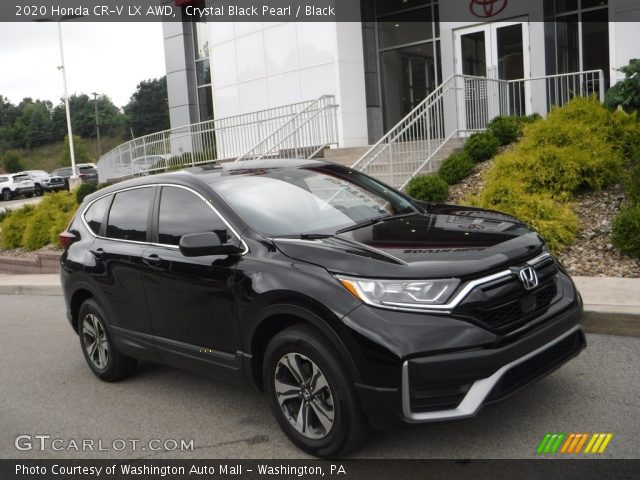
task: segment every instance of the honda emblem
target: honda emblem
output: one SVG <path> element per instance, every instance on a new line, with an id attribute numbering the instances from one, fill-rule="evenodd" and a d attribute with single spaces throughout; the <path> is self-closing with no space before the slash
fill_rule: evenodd
<path id="1" fill-rule="evenodd" d="M 519 271 L 519 277 L 525 289 L 530 290 L 538 286 L 538 279 L 537 275 L 535 271 L 532 267 L 525 267 Z"/>

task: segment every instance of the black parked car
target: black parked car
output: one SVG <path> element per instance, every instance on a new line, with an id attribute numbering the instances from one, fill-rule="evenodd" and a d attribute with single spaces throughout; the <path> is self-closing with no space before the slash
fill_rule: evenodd
<path id="1" fill-rule="evenodd" d="M 364 439 L 369 426 L 385 429 L 398 424 L 439 421 L 474 416 L 484 405 L 501 399 L 559 367 L 585 348 L 585 336 L 577 324 L 583 304 L 568 274 L 548 252 L 539 236 L 514 218 L 492 211 L 417 202 L 368 176 L 338 165 L 313 160 L 247 161 L 135 179 L 114 185 L 88 196 L 62 238 L 61 274 L 69 320 L 77 333 L 89 367 L 101 379 L 112 382 L 133 373 L 137 359 L 160 362 L 216 378 L 242 380 L 267 393 L 282 430 L 302 450 L 321 457 L 343 455 Z"/>
<path id="2" fill-rule="evenodd" d="M 98 184 L 98 170 L 91 164 L 76 164 L 76 169 L 78 176 L 82 182 L 87 183 Z M 60 178 L 64 181 L 65 188 L 69 189 L 69 179 L 72 173 L 72 167 L 63 167 L 51 172 L 52 181 L 58 186 Z"/>

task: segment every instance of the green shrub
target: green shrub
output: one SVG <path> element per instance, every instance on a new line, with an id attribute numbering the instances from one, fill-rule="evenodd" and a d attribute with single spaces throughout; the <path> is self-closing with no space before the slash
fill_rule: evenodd
<path id="1" fill-rule="evenodd" d="M 640 164 L 639 164 L 632 167 L 625 181 L 625 189 L 628 197 L 632 205 L 640 205 Z"/>
<path id="2" fill-rule="evenodd" d="M 465 144 L 464 151 L 471 157 L 474 162 L 481 162 L 492 158 L 497 152 L 500 145 L 498 138 L 491 132 L 487 131 L 488 132 L 475 133 L 471 135 Z"/>
<path id="3" fill-rule="evenodd" d="M 422 175 L 413 178 L 406 187 L 407 194 L 415 199 L 431 203 L 439 203 L 445 200 L 448 194 L 449 186 L 443 179 L 436 175 Z"/>
<path id="4" fill-rule="evenodd" d="M 6 208 L 2 211 L 0 211 L 0 224 L 7 218 L 10 216 L 13 210 L 9 208 Z"/>
<path id="5" fill-rule="evenodd" d="M 619 71 L 625 74 L 625 78 L 614 85 L 609 89 L 605 97 L 605 104 L 608 108 L 613 109 L 620 107 L 627 113 L 637 112 L 640 117 L 640 59 L 631 59 L 629 64 L 619 69 Z"/>
<path id="6" fill-rule="evenodd" d="M 510 144 L 516 141 L 521 136 L 522 132 L 523 121 L 516 117 L 508 116 L 497 116 L 488 124 L 488 130 L 495 135 L 502 146 Z"/>
<path id="7" fill-rule="evenodd" d="M 509 177 L 501 177 L 488 182 L 480 194 L 470 199 L 471 204 L 484 208 L 499 211 L 514 216 L 536 230 L 555 253 L 573 240 L 579 228 L 579 221 L 570 204 L 558 202 L 550 193 L 527 193 L 522 187 L 517 180 Z"/>
<path id="8" fill-rule="evenodd" d="M 0 225 L 0 238 L 3 249 L 13 249 L 22 247 L 24 232 L 28 222 L 33 215 L 35 210 L 34 205 L 25 205 L 25 206 L 12 212 L 10 215 L 4 218 Z"/>
<path id="9" fill-rule="evenodd" d="M 77 204 L 80 205 L 84 201 L 85 197 L 93 193 L 98 190 L 98 186 L 92 183 L 83 183 L 75 190 L 75 196 Z"/>
<path id="10" fill-rule="evenodd" d="M 532 114 L 527 116 L 523 116 L 515 117 L 521 125 L 525 125 L 537 122 L 539 120 L 543 119 L 543 117 L 538 113 L 534 113 Z"/>
<path id="11" fill-rule="evenodd" d="M 452 154 L 444 161 L 437 174 L 450 185 L 455 184 L 470 175 L 474 167 L 474 162 L 465 151 Z"/>
<path id="12" fill-rule="evenodd" d="M 572 241 L 579 227 L 579 222 L 569 203 L 580 190 L 598 190 L 629 177 L 629 184 L 640 184 L 637 179 L 640 174 L 629 168 L 630 156 L 635 152 L 640 155 L 640 126 L 633 117 L 620 111 L 610 112 L 595 99 L 576 98 L 563 107 L 554 109 L 544 121 L 527 121 L 523 136 L 513 149 L 497 156 L 485 177 L 485 186 L 482 192 L 470 200 L 480 207 L 502 211 L 521 219 L 536 229 L 555 252 Z M 637 198 L 638 194 L 633 188 L 628 186 L 629 198 Z"/>
<path id="13" fill-rule="evenodd" d="M 77 208 L 76 198 L 73 193 L 63 191 L 55 194 L 47 194 L 35 208 L 34 212 L 29 218 L 24 229 L 22 241 L 22 247 L 28 250 L 35 250 L 50 244 L 57 245 L 59 233 L 66 228 Z"/>
<path id="14" fill-rule="evenodd" d="M 640 258 L 640 205 L 636 204 L 619 212 L 613 222 L 612 229 L 612 242 L 614 246 L 624 253 L 628 254 L 635 257 Z"/>

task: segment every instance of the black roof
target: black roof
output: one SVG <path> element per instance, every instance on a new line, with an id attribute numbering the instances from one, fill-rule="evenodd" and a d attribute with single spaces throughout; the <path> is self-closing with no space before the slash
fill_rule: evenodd
<path id="1" fill-rule="evenodd" d="M 209 184 L 214 183 L 222 178 L 227 178 L 237 175 L 254 174 L 261 170 L 297 168 L 312 166 L 318 167 L 332 164 L 323 160 L 293 159 L 273 159 L 269 160 L 247 160 L 210 164 L 192 167 L 187 167 L 183 170 L 135 178 L 120 182 L 100 190 L 86 197 L 87 202 L 99 196 L 126 188 L 145 185 L 163 183 L 174 183 L 186 185 L 192 184 L 194 179 Z"/>

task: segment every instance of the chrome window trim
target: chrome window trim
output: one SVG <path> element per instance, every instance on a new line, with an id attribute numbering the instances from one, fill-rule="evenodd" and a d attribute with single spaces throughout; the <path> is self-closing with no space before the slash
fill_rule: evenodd
<path id="1" fill-rule="evenodd" d="M 489 377 L 475 381 L 459 405 L 454 409 L 415 413 L 411 411 L 410 398 L 409 371 L 409 360 L 404 362 L 402 368 L 402 382 L 401 391 L 403 416 L 413 422 L 427 422 L 466 418 L 475 415 L 495 386 L 507 371 L 546 350 L 578 331 L 583 330 L 577 325 L 548 343 L 517 359 L 503 366 Z"/>
<path id="2" fill-rule="evenodd" d="M 450 314 L 453 309 L 477 286 L 514 275 L 511 270 L 505 270 L 495 274 L 477 279 L 467 283 L 452 300 L 445 304 L 439 305 L 426 305 L 422 306 L 411 304 L 394 303 L 393 305 L 389 304 L 379 304 L 371 302 L 366 299 L 362 300 L 367 304 L 379 308 L 394 310 L 427 313 L 431 313 Z M 533 266 L 552 256 L 548 252 L 544 252 L 534 258 L 527 261 L 526 264 Z M 357 277 L 343 276 L 338 274 L 335 276 L 339 279 L 342 277 L 346 279 L 354 278 L 363 279 L 367 279 L 364 277 Z"/>
<path id="3" fill-rule="evenodd" d="M 161 247 L 179 250 L 178 246 L 167 244 L 148 242 L 134 241 L 130 240 L 105 237 L 95 234 L 86 222 L 85 215 L 87 211 L 94 203 L 103 198 L 111 195 L 115 195 L 119 193 L 142 188 L 169 187 L 181 188 L 194 194 L 206 203 L 240 241 L 244 248 L 243 252 L 240 253 L 242 256 L 249 252 L 249 248 L 243 238 L 239 235 L 235 229 L 217 209 L 213 206 L 211 202 L 198 192 L 191 188 L 186 186 L 176 184 L 164 183 L 159 183 L 155 184 L 151 184 L 128 187 L 104 194 L 91 201 L 83 210 L 80 215 L 83 224 L 92 236 L 103 240 L 123 242 L 141 245 Z"/>

